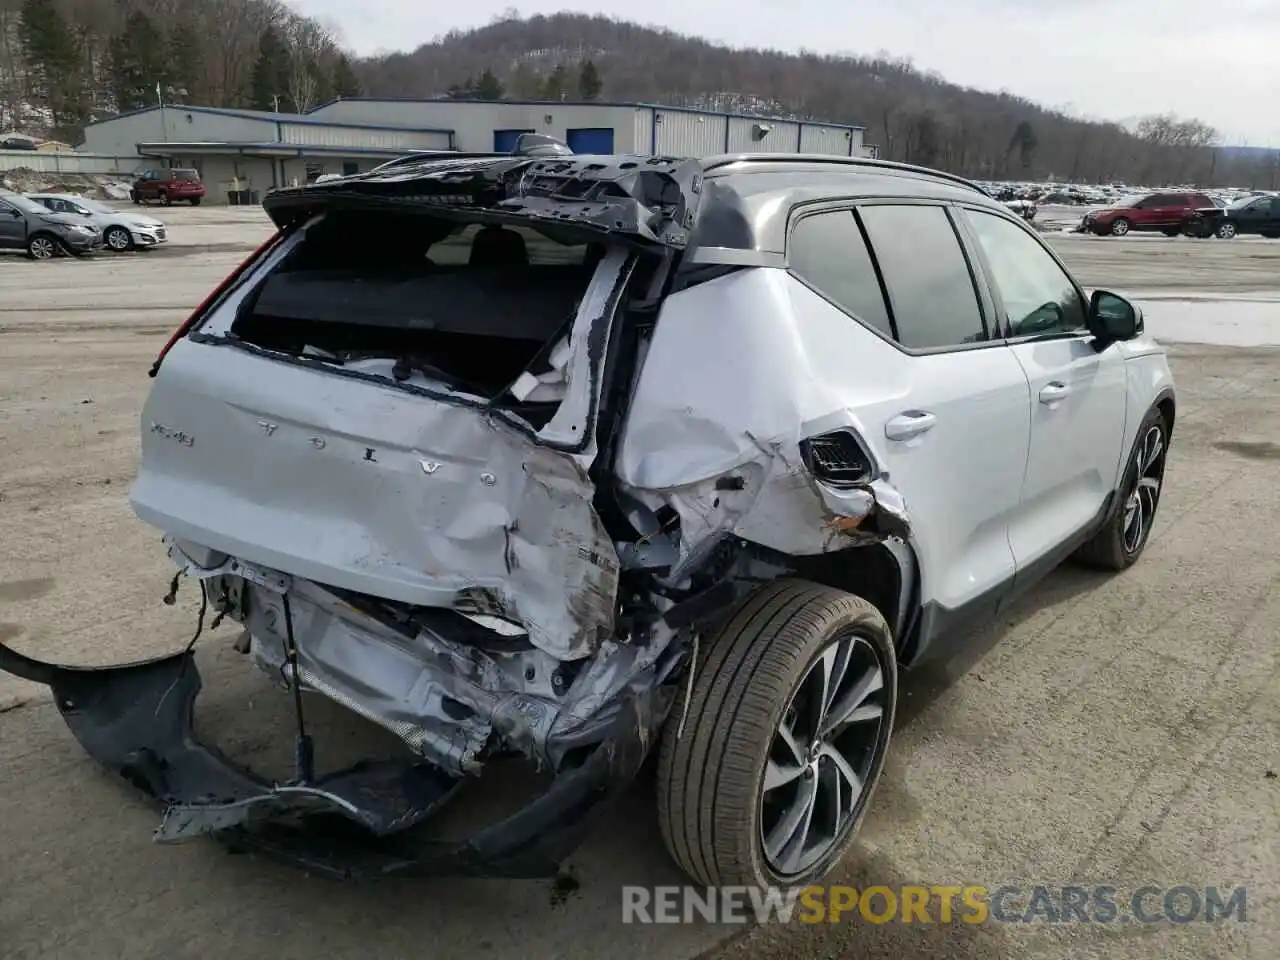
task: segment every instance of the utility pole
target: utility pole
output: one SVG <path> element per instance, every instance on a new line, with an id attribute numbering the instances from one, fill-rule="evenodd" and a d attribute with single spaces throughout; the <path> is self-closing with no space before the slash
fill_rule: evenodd
<path id="1" fill-rule="evenodd" d="M 160 82 L 157 80 L 156 87 L 157 100 L 159 106 L 163 140 L 167 142 L 168 138 L 167 127 L 167 119 L 165 111 L 165 107 Z"/>

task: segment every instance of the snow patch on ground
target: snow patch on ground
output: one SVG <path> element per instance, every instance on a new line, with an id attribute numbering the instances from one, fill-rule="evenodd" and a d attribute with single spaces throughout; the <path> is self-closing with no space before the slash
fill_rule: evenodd
<path id="1" fill-rule="evenodd" d="M 107 200 L 129 200 L 131 183 L 109 175 L 44 172 L 18 166 L 0 174 L 0 184 L 6 189 L 23 193 L 46 192 L 69 193 Z"/>

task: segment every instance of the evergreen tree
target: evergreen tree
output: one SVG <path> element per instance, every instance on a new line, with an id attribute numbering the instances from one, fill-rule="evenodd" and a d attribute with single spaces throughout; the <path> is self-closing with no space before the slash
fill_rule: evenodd
<path id="1" fill-rule="evenodd" d="M 558 64 L 552 72 L 543 80 L 542 97 L 547 100 L 563 100 L 567 94 L 569 85 L 566 67 L 562 64 Z"/>
<path id="2" fill-rule="evenodd" d="M 345 53 L 339 53 L 335 61 L 330 82 L 333 96 L 347 98 L 360 96 L 362 92 L 360 82 L 356 76 L 349 58 Z"/>
<path id="3" fill-rule="evenodd" d="M 510 77 L 509 86 L 510 91 L 516 98 L 525 99 L 536 99 L 542 96 L 542 80 L 539 75 L 527 61 L 521 61 L 516 66 Z"/>
<path id="4" fill-rule="evenodd" d="M 588 59 L 582 63 L 579 71 L 578 84 L 578 93 L 582 100 L 594 100 L 599 97 L 603 86 L 600 75 L 593 61 Z"/>
<path id="5" fill-rule="evenodd" d="M 1035 152 L 1038 146 L 1038 139 L 1030 122 L 1023 120 L 1018 124 L 1012 137 L 1006 154 L 1017 150 L 1021 167 L 1024 171 L 1030 168 L 1034 160 Z"/>
<path id="6" fill-rule="evenodd" d="M 186 98 L 189 102 L 204 103 L 207 99 L 207 92 L 203 89 L 204 65 L 203 46 L 193 24 L 187 21 L 180 21 L 172 27 L 167 44 L 169 77 L 175 88 L 187 90 Z"/>
<path id="7" fill-rule="evenodd" d="M 267 27 L 260 36 L 258 56 L 251 71 L 250 88 L 251 107 L 262 110 L 274 110 L 278 101 L 281 108 L 289 109 L 288 95 L 291 73 L 291 57 L 287 46 L 275 27 Z"/>
<path id="8" fill-rule="evenodd" d="M 156 103 L 156 87 L 167 89 L 171 84 L 171 60 L 164 38 L 149 16 L 139 10 L 128 16 L 120 32 L 111 38 L 109 45 L 109 73 L 111 92 L 120 111 L 136 109 Z"/>
<path id="9" fill-rule="evenodd" d="M 474 78 L 468 77 L 464 84 L 454 84 L 449 87 L 447 91 L 447 97 L 451 99 L 473 99 L 476 95 L 476 84 Z"/>
<path id="10" fill-rule="evenodd" d="M 53 0 L 23 0 L 19 35 L 26 74 L 34 98 L 48 106 L 55 127 L 61 131 L 73 127 L 85 119 L 88 110 L 82 99 L 83 79 L 79 45 L 70 25 L 62 16 Z"/>
<path id="11" fill-rule="evenodd" d="M 491 70 L 486 68 L 475 85 L 474 95 L 477 99 L 486 100 L 498 100 L 502 98 L 505 91 L 501 82 Z"/>

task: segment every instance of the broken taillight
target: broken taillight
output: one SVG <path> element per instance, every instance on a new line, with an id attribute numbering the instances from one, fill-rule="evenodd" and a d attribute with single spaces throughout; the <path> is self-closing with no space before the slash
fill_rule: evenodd
<path id="1" fill-rule="evenodd" d="M 278 230 L 256 249 L 225 278 L 195 309 L 174 332 L 159 353 L 149 371 L 149 376 L 153 378 L 157 375 L 164 358 L 178 340 L 185 336 L 206 314 L 211 307 L 234 285 L 250 266 L 277 244 L 284 234 Z"/>

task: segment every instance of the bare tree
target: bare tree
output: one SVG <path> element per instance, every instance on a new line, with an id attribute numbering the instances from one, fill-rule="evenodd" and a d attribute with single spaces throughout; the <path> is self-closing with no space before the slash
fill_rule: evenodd
<path id="1" fill-rule="evenodd" d="M 283 35 L 290 54 L 289 96 L 297 112 L 303 113 L 315 106 L 322 98 L 327 99 L 329 93 L 324 89 L 326 82 L 323 66 L 327 53 L 334 48 L 333 36 L 317 22 L 308 18 L 288 15 L 283 25 Z"/>

